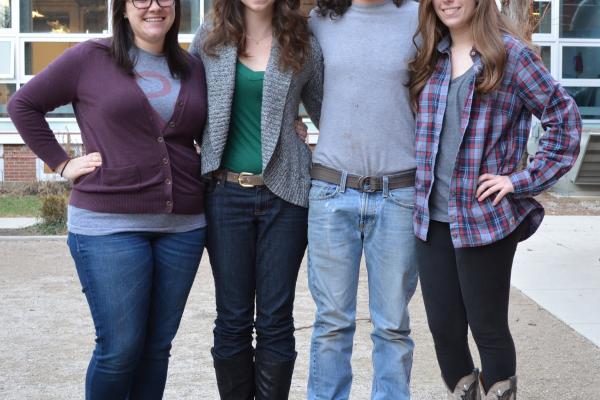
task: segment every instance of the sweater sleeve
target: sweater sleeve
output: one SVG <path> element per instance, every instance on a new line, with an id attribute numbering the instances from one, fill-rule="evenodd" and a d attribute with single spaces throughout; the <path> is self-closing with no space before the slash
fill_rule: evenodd
<path id="1" fill-rule="evenodd" d="M 50 168 L 55 169 L 69 157 L 56 139 L 45 118 L 46 113 L 58 107 L 75 101 L 77 97 L 77 85 L 82 64 L 81 54 L 84 43 L 67 50 L 43 70 L 35 76 L 12 96 L 7 108 L 10 117 L 25 142 L 37 156 L 47 163 Z"/>
<path id="2" fill-rule="evenodd" d="M 307 83 L 303 88 L 301 95 L 304 106 L 312 121 L 318 129 L 319 125 L 323 95 L 323 70 L 324 68 L 322 51 L 315 37 L 311 37 L 311 47 L 312 49 L 310 62 L 312 67 L 311 74 Z"/>

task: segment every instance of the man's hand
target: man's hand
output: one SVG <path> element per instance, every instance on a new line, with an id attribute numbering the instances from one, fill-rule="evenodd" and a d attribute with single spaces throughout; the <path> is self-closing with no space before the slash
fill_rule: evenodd
<path id="1" fill-rule="evenodd" d="M 307 131 L 308 128 L 306 124 L 303 123 L 301 118 L 299 117 L 295 120 L 294 127 L 296 134 L 304 141 L 306 141 L 308 132 Z"/>

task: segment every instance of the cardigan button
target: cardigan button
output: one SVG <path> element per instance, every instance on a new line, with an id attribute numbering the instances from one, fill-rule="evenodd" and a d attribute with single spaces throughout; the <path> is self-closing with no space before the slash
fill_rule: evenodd
<path id="1" fill-rule="evenodd" d="M 176 104 L 180 107 L 184 106 L 182 105 L 184 104 L 182 100 L 181 100 Z"/>
<path id="2" fill-rule="evenodd" d="M 157 137 L 157 141 L 158 143 L 162 143 L 164 142 L 164 138 L 162 136 L 158 136 L 160 137 Z"/>
<path id="3" fill-rule="evenodd" d="M 169 161 L 168 158 L 165 157 L 162 159 L 162 163 L 165 165 L 167 165 Z"/>
<path id="4" fill-rule="evenodd" d="M 174 121 L 170 121 L 172 122 L 169 122 L 169 127 L 171 128 L 175 128 L 176 125 Z"/>
<path id="5" fill-rule="evenodd" d="M 166 205 L 168 208 L 172 207 L 172 203 L 169 199 L 167 202 L 166 200 Z"/>
<path id="6" fill-rule="evenodd" d="M 172 182 L 170 178 L 166 178 L 165 180 L 165 184 L 170 185 Z"/>

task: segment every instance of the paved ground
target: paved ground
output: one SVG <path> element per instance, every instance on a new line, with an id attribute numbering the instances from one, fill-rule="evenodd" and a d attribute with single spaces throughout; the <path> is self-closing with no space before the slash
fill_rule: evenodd
<path id="1" fill-rule="evenodd" d="M 5 240 L 0 237 L 0 399 L 81 399 L 85 371 L 93 343 L 93 329 L 86 304 L 64 240 Z M 514 288 L 511 297 L 510 321 L 518 352 L 519 398 L 531 400 L 589 400 L 598 398 L 600 391 L 600 349 Z M 218 399 L 209 353 L 214 308 L 212 279 L 206 255 L 202 262 L 174 348 L 165 399 Z M 411 305 L 413 331 L 416 347 L 412 382 L 413 398 L 417 400 L 445 398 L 430 336 L 427 329 L 421 297 L 418 291 Z M 306 265 L 302 266 L 298 285 L 296 306 L 297 344 L 299 356 L 290 399 L 305 399 L 308 347 L 314 310 L 313 304 L 306 287 Z M 359 294 L 358 324 L 354 354 L 354 384 L 351 399 L 369 399 L 371 367 L 368 311 L 367 306 L 366 277 L 362 276 Z"/>
<path id="2" fill-rule="evenodd" d="M 33 218 L 19 217 L 17 218 L 0 218 L 0 229 L 18 229 L 28 227 L 33 225 L 39 222 L 39 218 Z"/>

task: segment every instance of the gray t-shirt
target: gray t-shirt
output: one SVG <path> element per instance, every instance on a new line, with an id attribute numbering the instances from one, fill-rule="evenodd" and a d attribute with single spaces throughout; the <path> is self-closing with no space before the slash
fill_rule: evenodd
<path id="1" fill-rule="evenodd" d="M 145 94 L 152 107 L 162 118 L 165 122 L 169 121 L 173 113 L 181 85 L 179 80 L 172 77 L 168 65 L 165 55 L 157 55 L 149 53 L 141 49 L 133 48 L 132 53 L 136 60 L 134 68 L 137 83 Z"/>
<path id="2" fill-rule="evenodd" d="M 391 0 L 373 5 L 352 5 L 343 16 L 338 18 L 322 17 L 313 10 L 309 23 L 322 48 L 324 59 L 324 93 L 320 124 L 319 140 L 312 161 L 357 175 L 381 176 L 415 168 L 415 123 L 409 100 L 407 63 L 414 57 L 416 50 L 412 40 L 418 21 L 418 3 L 411 0 L 406 0 L 400 8 L 396 7 Z"/>
<path id="3" fill-rule="evenodd" d="M 441 222 L 449 222 L 448 208 L 449 194 L 449 190 L 457 156 L 462 142 L 464 132 L 461 128 L 461 117 L 467 97 L 469 93 L 469 87 L 474 78 L 474 68 L 472 67 L 462 75 L 452 80 L 449 85 L 447 102 L 434 170 L 434 180 L 429 202 L 430 219 Z"/>
<path id="4" fill-rule="evenodd" d="M 101 213 L 75 207 L 68 206 L 67 224 L 68 230 L 72 233 L 92 236 L 113 234 L 123 232 L 154 232 L 169 233 L 186 232 L 205 227 L 206 221 L 204 214 L 189 215 L 167 214 L 139 214 Z M 129 54 L 137 60 L 134 69 L 137 75 L 136 81 L 145 94 L 152 107 L 163 120 L 163 124 L 171 119 L 181 86 L 179 81 L 171 76 L 165 56 L 161 55 L 155 55 L 134 47 Z"/>

